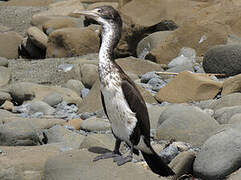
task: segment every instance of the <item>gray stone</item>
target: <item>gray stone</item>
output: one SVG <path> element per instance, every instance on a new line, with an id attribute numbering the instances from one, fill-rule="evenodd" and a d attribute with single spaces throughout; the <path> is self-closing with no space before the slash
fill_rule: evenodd
<path id="1" fill-rule="evenodd" d="M 171 159 L 174 159 L 179 153 L 178 147 L 174 144 L 170 144 L 169 146 L 163 149 L 164 150 L 159 153 L 159 154 L 165 163 L 168 164 L 173 160 Z"/>
<path id="2" fill-rule="evenodd" d="M 90 118 L 85 120 L 80 124 L 80 128 L 84 130 L 91 131 L 103 131 L 110 130 L 110 124 L 108 119 L 104 119 L 98 118 L 92 117 L 94 118 Z"/>
<path id="3" fill-rule="evenodd" d="M 55 111 L 56 110 L 45 102 L 41 101 L 34 101 L 30 103 L 30 114 L 35 114 L 33 113 L 41 112 L 45 115 L 50 115 L 54 113 Z"/>
<path id="4" fill-rule="evenodd" d="M 213 101 L 208 107 L 211 109 L 215 110 L 225 107 L 237 106 L 241 105 L 241 93 L 231 93 L 233 94 L 226 95 L 217 100 Z"/>
<path id="5" fill-rule="evenodd" d="M 11 70 L 10 69 L 3 66 L 0 66 L 0 87 L 3 86 L 7 85 L 9 82 L 11 78 Z"/>
<path id="6" fill-rule="evenodd" d="M 177 66 L 192 65 L 192 59 L 189 58 L 183 55 L 181 55 L 177 57 L 170 61 L 167 66 L 168 68 L 172 68 Z"/>
<path id="7" fill-rule="evenodd" d="M 241 45 L 239 44 L 232 44 L 228 45 L 222 45 L 216 46 L 208 50 L 205 54 L 203 60 L 203 67 L 206 73 L 217 73 L 226 74 L 226 76 L 232 76 L 241 73 L 241 64 L 240 60 L 241 50 Z M 215 67 L 214 65 L 215 63 Z"/>
<path id="8" fill-rule="evenodd" d="M 166 108 L 167 107 L 161 107 L 159 104 L 155 105 L 154 105 L 147 103 L 146 106 L 147 104 L 148 115 L 149 113 L 150 125 L 151 129 L 156 129 L 158 124 L 158 122 L 160 115 Z"/>
<path id="9" fill-rule="evenodd" d="M 232 128 L 223 131 L 209 138 L 203 145 L 200 152 L 198 153 L 193 165 L 194 175 L 203 179 L 208 180 L 224 179 L 228 175 L 235 171 L 241 167 L 241 150 L 240 152 L 241 146 L 241 134 L 239 130 L 233 129 Z"/>
<path id="10" fill-rule="evenodd" d="M 63 123 L 63 120 L 49 119 L 30 118 L 30 119 L 26 118 L 22 118 L 20 117 L 7 115 L 2 116 L 2 112 L 0 122 L 4 122 L 4 124 L 0 124 L 0 146 L 27 146 L 38 145 L 41 138 L 39 132 L 46 128 L 49 128 L 55 125 L 55 124 L 59 124 Z"/>
<path id="11" fill-rule="evenodd" d="M 56 125 L 49 129 L 44 131 L 46 135 L 48 138 L 48 144 L 52 144 L 57 146 L 60 147 L 70 147 L 76 149 L 78 149 L 83 140 L 84 140 L 85 136 L 84 136 L 73 131 L 69 130 L 62 126 L 58 125 Z"/>
<path id="12" fill-rule="evenodd" d="M 83 88 L 81 91 L 81 97 L 84 98 L 87 96 L 90 90 L 87 88 Z"/>
<path id="13" fill-rule="evenodd" d="M 166 82 L 159 78 L 153 78 L 151 79 L 146 83 L 152 86 L 152 90 L 158 92 L 160 89 L 161 88 L 165 86 L 166 84 Z"/>
<path id="14" fill-rule="evenodd" d="M 53 92 L 49 94 L 43 98 L 43 102 L 44 102 L 51 106 L 54 106 L 62 102 L 63 100 L 62 96 L 59 94 L 55 92 Z"/>
<path id="15" fill-rule="evenodd" d="M 160 139 L 164 139 L 169 140 L 174 139 L 178 141 L 188 142 L 194 146 L 199 146 L 203 144 L 207 138 L 209 138 L 212 134 L 220 125 L 211 116 L 204 112 L 199 108 L 183 104 L 174 104 L 167 107 L 161 114 L 158 123 L 158 127 L 156 131 L 156 138 L 160 140 Z"/>
<path id="16" fill-rule="evenodd" d="M 152 72 L 148 72 L 142 75 L 141 78 L 141 83 L 147 83 L 150 79 L 155 78 L 160 78 L 160 76 L 155 73 L 157 72 L 153 71 Z"/>
<path id="17" fill-rule="evenodd" d="M 240 113 L 241 113 L 241 106 L 232 106 L 230 107 L 224 107 L 216 110 L 214 114 L 214 118 L 221 124 L 225 124 L 229 123 L 230 118 L 234 115 Z"/>
<path id="18" fill-rule="evenodd" d="M 83 83 L 81 81 L 73 79 L 69 79 L 71 80 L 68 80 L 66 84 L 63 86 L 70 89 L 74 91 L 78 94 L 80 95 L 81 93 L 81 91 L 84 87 Z"/>
<path id="19" fill-rule="evenodd" d="M 0 57 L 0 66 L 8 67 L 8 60 L 6 58 L 2 57 Z"/>
<path id="20" fill-rule="evenodd" d="M 166 70 L 166 72 L 172 72 L 179 73 L 183 71 L 189 71 L 194 72 L 193 65 L 191 64 L 186 64 L 182 65 L 178 65 L 176 66 Z"/>
<path id="21" fill-rule="evenodd" d="M 160 178 L 149 170 L 144 169 L 140 166 L 133 163 L 127 163 L 120 168 L 114 163 L 112 159 L 101 160 L 93 163 L 93 158 L 98 155 L 94 153 L 99 153 L 98 148 L 93 148 L 91 152 L 86 150 L 75 150 L 62 153 L 59 155 L 48 159 L 44 167 L 43 179 L 48 180 L 56 179 L 60 180 L 73 179 L 82 179 L 101 180 L 99 179 L 111 180 L 116 177 L 119 180 L 132 179 L 147 180 L 145 179 L 152 180 L 157 180 Z"/>

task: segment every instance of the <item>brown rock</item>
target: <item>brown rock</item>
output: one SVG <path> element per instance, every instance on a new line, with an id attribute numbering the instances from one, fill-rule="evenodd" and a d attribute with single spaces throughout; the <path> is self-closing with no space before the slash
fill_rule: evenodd
<path id="1" fill-rule="evenodd" d="M 46 49 L 48 40 L 48 36 L 41 31 L 41 30 L 36 27 L 30 27 L 27 31 L 28 38 L 38 47 L 44 50 Z"/>
<path id="2" fill-rule="evenodd" d="M 171 162 L 169 165 L 172 168 L 176 175 L 175 174 L 174 179 L 178 179 L 182 176 L 184 175 L 188 175 L 192 172 L 192 168 L 193 162 L 195 158 L 195 154 L 194 152 L 190 152 L 184 151 L 186 152 L 182 152 L 175 157 Z"/>
<path id="3" fill-rule="evenodd" d="M 17 58 L 18 56 L 18 46 L 21 44 L 22 38 L 19 34 L 15 33 L 17 32 L 9 31 L 11 32 L 0 33 L 0 57 L 5 57 L 10 59 L 13 58 Z"/>
<path id="4" fill-rule="evenodd" d="M 187 22 L 180 27 L 176 30 L 169 34 L 165 42 L 161 43 L 157 47 L 150 51 L 150 53 L 145 58 L 150 59 L 160 64 L 168 64 L 171 60 L 177 56 L 180 51 L 181 47 L 190 47 L 196 50 L 197 54 L 197 56 L 201 56 L 211 47 L 215 45 L 221 44 L 225 44 L 226 43 L 228 34 L 226 28 L 221 25 L 208 23 L 210 24 L 202 24 L 194 22 Z"/>
<path id="5" fill-rule="evenodd" d="M 128 57 L 124 58 L 116 59 L 117 64 L 127 73 L 133 73 L 137 75 L 141 75 L 147 73 L 145 72 L 156 71 L 162 71 L 162 69 L 160 65 L 150 61 L 136 58 L 134 57 Z"/>
<path id="6" fill-rule="evenodd" d="M 134 23 L 135 24 L 143 26 L 151 26 L 158 23 L 163 20 L 172 20 L 178 24 L 180 24 L 188 18 L 189 18 L 198 12 L 203 5 L 205 5 L 204 3 L 196 2 L 197 1 L 175 0 L 170 1 L 162 0 L 153 0 L 149 1 L 143 0 L 132 0 L 132 1 L 128 3 L 121 8 L 121 13 L 130 18 Z M 149 12 L 147 13 L 142 13 L 144 12 Z"/>
<path id="7" fill-rule="evenodd" d="M 49 5 L 49 9 L 47 11 L 43 11 L 37 14 L 34 15 L 36 16 L 47 16 L 52 15 L 67 16 L 75 10 L 77 9 L 80 10 L 84 10 L 84 8 L 82 4 L 79 0 L 64 0 L 66 1 L 62 1 L 54 3 L 53 3 Z"/>
<path id="8" fill-rule="evenodd" d="M 204 75 L 192 73 L 188 71 L 185 71 L 180 73 L 174 78 L 164 87 L 159 90 L 155 97 L 159 102 L 166 101 L 174 103 L 190 102 L 195 101 L 205 100 L 214 98 L 220 91 L 222 87 L 222 83 L 221 82 L 217 82 L 213 80 L 207 75 L 203 74 Z"/>
<path id="9" fill-rule="evenodd" d="M 241 92 L 241 74 L 234 76 L 225 80 L 223 84 L 222 94 L 220 95 L 224 96 L 232 93 L 236 93 Z"/>
<path id="10" fill-rule="evenodd" d="M 64 29 L 59 29 L 55 31 L 50 34 L 49 39 L 47 46 L 47 52 L 46 56 L 49 57 L 67 57 L 83 55 L 90 53 L 98 52 L 99 44 L 99 39 L 97 35 L 92 29 L 88 28 L 62 28 Z"/>
<path id="11" fill-rule="evenodd" d="M 45 33 L 49 35 L 49 34 L 55 30 L 63 28 L 72 27 L 77 27 L 76 23 L 72 20 L 74 19 L 63 17 L 59 17 L 61 18 L 55 18 L 47 21 L 47 22 L 43 24 L 42 28 Z"/>
<path id="12" fill-rule="evenodd" d="M 81 119 L 74 119 L 70 120 L 67 122 L 63 124 L 65 125 L 74 127 L 75 130 L 79 130 L 80 128 L 80 124 L 81 124 L 83 120 Z"/>

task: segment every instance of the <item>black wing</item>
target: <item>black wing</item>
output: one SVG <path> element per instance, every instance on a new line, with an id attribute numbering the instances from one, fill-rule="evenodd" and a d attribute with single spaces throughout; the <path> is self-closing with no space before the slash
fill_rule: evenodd
<path id="1" fill-rule="evenodd" d="M 148 142 L 147 142 L 149 145 L 150 141 L 150 125 L 148 113 L 146 105 L 144 100 L 136 86 L 126 75 L 122 81 L 121 85 L 124 95 L 129 106 L 131 110 L 135 113 L 136 113 L 137 123 L 131 138 L 134 142 L 133 141 L 134 144 L 138 143 L 140 135 L 143 135 Z M 135 139 L 138 142 L 135 143 Z"/>
<path id="2" fill-rule="evenodd" d="M 105 113 L 105 114 L 107 117 L 109 119 L 106 108 L 104 100 L 104 97 L 101 91 L 101 98 L 103 109 Z"/>

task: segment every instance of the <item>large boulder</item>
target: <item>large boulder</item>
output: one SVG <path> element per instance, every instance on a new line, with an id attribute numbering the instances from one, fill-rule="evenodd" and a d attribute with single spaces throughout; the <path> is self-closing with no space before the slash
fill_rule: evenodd
<path id="1" fill-rule="evenodd" d="M 80 104 L 82 100 L 78 94 L 74 91 L 71 90 L 71 89 L 54 86 L 48 86 L 36 84 L 34 83 L 23 82 L 19 83 L 13 84 L 9 87 L 9 92 L 11 95 L 13 99 L 13 101 L 19 104 L 22 104 L 24 101 L 36 99 L 34 100 L 42 100 L 51 93 L 53 93 L 55 92 L 62 96 L 63 100 L 70 104 L 75 104 L 79 105 Z"/>
<path id="2" fill-rule="evenodd" d="M 200 152 L 198 153 L 193 165 L 194 175 L 203 179 L 208 180 L 213 180 L 224 179 L 228 175 L 240 168 L 241 158 L 241 151 L 240 153 L 241 144 L 240 142 L 241 134 L 239 130 L 234 129 L 230 128 L 232 129 L 225 130 L 209 138 L 203 145 Z"/>
<path id="3" fill-rule="evenodd" d="M 46 58 L 47 57 L 69 57 L 83 55 L 90 53 L 98 52 L 99 44 L 99 39 L 97 34 L 90 28 L 64 28 L 56 30 L 49 35 L 49 40 L 47 46 Z"/>
<path id="4" fill-rule="evenodd" d="M 121 180 L 128 179 L 132 179 L 134 178 L 142 180 L 146 179 L 155 180 L 159 179 L 159 177 L 150 171 L 142 168 L 141 166 L 136 165 L 133 163 L 128 163 L 120 167 L 115 164 L 112 159 L 108 159 L 100 161 L 93 162 L 93 158 L 98 155 L 90 151 L 85 150 L 72 150 L 74 151 L 69 151 L 48 159 L 46 163 L 44 168 L 43 179 L 47 180 L 54 179 L 62 180 L 69 179 L 88 179 L 97 180 L 101 179 L 110 180 L 115 177 Z"/>
<path id="5" fill-rule="evenodd" d="M 190 102 L 194 101 L 198 101 L 210 99 L 214 98 L 221 90 L 222 86 L 222 84 L 223 83 L 212 80 L 209 76 L 205 75 L 192 73 L 188 71 L 185 71 L 180 73 L 174 78 L 165 86 L 159 90 L 155 97 L 159 102 L 166 101 L 174 103 Z"/>
<path id="6" fill-rule="evenodd" d="M 241 45 L 237 44 L 231 45 L 233 44 L 229 45 L 221 45 L 213 47 L 206 52 L 204 57 L 203 60 L 203 67 L 206 73 L 219 73 L 224 74 L 227 76 L 232 76 L 241 73 L 241 63 L 240 59 L 241 53 Z"/>
<path id="7" fill-rule="evenodd" d="M 204 112 L 199 108 L 187 105 L 179 104 L 175 104 L 167 107 L 161 114 L 159 118 L 158 126 L 155 137 L 159 140 L 165 139 L 168 140 L 174 139 L 178 141 L 181 141 L 190 143 L 194 146 L 201 146 L 212 134 L 219 126 L 215 119 L 214 119 L 208 114 Z"/>

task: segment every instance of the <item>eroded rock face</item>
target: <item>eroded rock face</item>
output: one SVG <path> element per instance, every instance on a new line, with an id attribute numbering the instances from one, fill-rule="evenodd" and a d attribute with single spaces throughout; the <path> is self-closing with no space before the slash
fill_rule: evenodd
<path id="1" fill-rule="evenodd" d="M 214 98 L 221 90 L 222 86 L 222 84 L 223 83 L 212 80 L 209 76 L 205 75 L 197 74 L 186 71 L 180 73 L 174 78 L 165 86 L 159 90 L 155 97 L 159 102 L 166 101 L 174 103 L 179 103 L 195 101 L 205 100 Z"/>
<path id="2" fill-rule="evenodd" d="M 99 40 L 98 36 L 92 29 L 88 28 L 62 28 L 51 33 L 49 37 L 49 42 L 48 40 L 47 48 L 46 57 L 69 57 L 83 55 L 90 53 L 93 53 L 98 52 L 99 44 Z"/>

